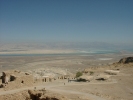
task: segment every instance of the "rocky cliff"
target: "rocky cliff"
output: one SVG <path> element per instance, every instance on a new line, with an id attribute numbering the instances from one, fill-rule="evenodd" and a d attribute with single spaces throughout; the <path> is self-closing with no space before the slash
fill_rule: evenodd
<path id="1" fill-rule="evenodd" d="M 128 57 L 120 59 L 121 60 L 117 63 L 127 64 L 128 63 L 133 63 L 133 57 Z"/>

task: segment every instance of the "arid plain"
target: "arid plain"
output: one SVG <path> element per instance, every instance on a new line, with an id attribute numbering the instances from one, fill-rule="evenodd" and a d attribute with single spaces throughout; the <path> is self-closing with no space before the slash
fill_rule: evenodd
<path id="1" fill-rule="evenodd" d="M 18 94 L 29 89 L 34 89 L 35 86 L 37 88 L 35 89 L 40 89 L 44 88 L 52 93 L 57 94 L 64 96 L 64 99 L 58 99 L 61 100 L 73 100 L 132 100 L 133 98 L 133 64 L 120 64 L 116 65 L 112 63 L 118 62 L 121 58 L 132 56 L 133 56 L 133 54 L 131 53 L 119 53 L 115 54 L 111 53 L 109 54 L 98 54 L 88 55 L 84 54 L 80 55 L 75 55 L 71 54 L 67 55 L 56 55 L 30 56 L 0 56 L 0 69 L 1 75 L 3 71 L 12 70 L 19 70 L 23 72 L 29 73 L 36 77 L 38 73 L 43 71 L 43 75 L 46 76 L 55 77 L 61 75 L 66 75 L 75 76 L 77 71 L 82 71 L 82 72 L 86 70 L 91 71 L 93 71 L 94 75 L 93 76 L 103 75 L 106 69 L 107 70 L 119 70 L 119 74 L 115 75 L 110 75 L 110 79 L 106 80 L 95 80 L 95 79 L 89 82 L 78 82 L 74 81 L 68 82 L 67 78 L 63 80 L 58 80 L 51 82 L 47 82 L 39 84 L 34 84 L 33 86 L 27 87 L 21 87 L 16 89 L 8 90 L 0 89 L 0 97 L 5 99 L 6 100 L 19 100 L 12 97 L 18 97 Z M 25 99 L 21 99 L 21 95 L 19 99 L 22 100 L 27 100 Z M 50 100 L 57 100 L 55 99 L 47 99 Z M 48 100 L 46 99 L 39 99 L 42 100 Z M 88 74 L 84 73 L 84 74 L 89 75 L 89 72 Z M 7 85 L 10 85 L 10 81 L 9 84 Z"/>

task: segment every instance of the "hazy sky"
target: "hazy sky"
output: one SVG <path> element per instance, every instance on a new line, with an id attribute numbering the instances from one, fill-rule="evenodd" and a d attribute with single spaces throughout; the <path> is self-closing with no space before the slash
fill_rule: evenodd
<path id="1" fill-rule="evenodd" d="M 4 41 L 9 42 L 14 41 L 18 42 L 21 41 L 25 41 L 50 42 L 61 42 L 65 41 L 78 42 L 104 42 L 129 43 L 133 44 L 133 0 L 0 0 L 0 42 Z"/>

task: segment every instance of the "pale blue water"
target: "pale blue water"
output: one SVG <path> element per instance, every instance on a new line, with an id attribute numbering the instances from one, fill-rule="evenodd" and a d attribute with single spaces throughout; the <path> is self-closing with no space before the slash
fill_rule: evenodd
<path id="1" fill-rule="evenodd" d="M 112 54 L 119 53 L 119 51 L 115 50 L 78 50 L 77 52 L 73 53 L 66 53 L 52 54 L 0 54 L 0 56 L 69 56 L 80 55 L 78 56 L 82 55 L 86 55 L 86 56 L 98 54 L 110 54 L 114 53 Z"/>

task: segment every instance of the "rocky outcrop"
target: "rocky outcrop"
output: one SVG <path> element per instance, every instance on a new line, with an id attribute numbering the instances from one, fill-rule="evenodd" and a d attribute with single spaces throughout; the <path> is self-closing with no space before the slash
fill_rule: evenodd
<path id="1" fill-rule="evenodd" d="M 114 70 L 105 70 L 105 74 L 106 73 L 110 75 L 115 75 L 119 74 L 120 71 Z"/>
<path id="2" fill-rule="evenodd" d="M 81 76 L 78 78 L 77 77 L 77 81 L 91 82 L 89 81 L 93 80 L 93 76 L 83 75 Z"/>
<path id="3" fill-rule="evenodd" d="M 110 77 L 110 75 L 103 75 L 101 74 L 99 75 L 94 79 L 99 80 L 103 80 L 101 81 L 108 80 Z"/>
<path id="4" fill-rule="evenodd" d="M 46 90 L 44 89 L 36 91 L 34 90 L 28 90 L 29 96 L 30 94 L 30 99 L 35 100 L 40 100 L 41 96 L 45 94 Z"/>
<path id="5" fill-rule="evenodd" d="M 45 88 L 44 89 L 38 90 L 25 90 L 17 93 L 4 95 L 0 96 L 0 100 L 69 100 L 67 98 L 57 93 L 53 93 L 49 91 L 46 91 Z"/>
<path id="6" fill-rule="evenodd" d="M 128 58 L 124 58 L 120 59 L 121 60 L 117 63 L 127 64 L 128 63 L 133 63 L 133 57 L 126 57 Z"/>

